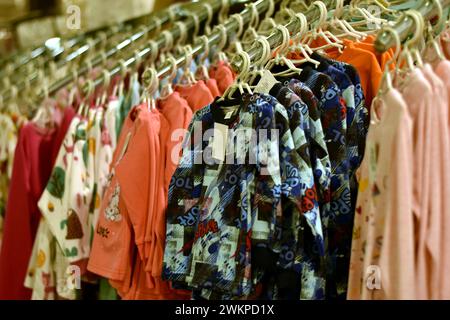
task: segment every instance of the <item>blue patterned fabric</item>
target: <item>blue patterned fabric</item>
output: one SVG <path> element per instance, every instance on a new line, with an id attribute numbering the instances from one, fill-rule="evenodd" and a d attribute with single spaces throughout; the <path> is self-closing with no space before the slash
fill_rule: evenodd
<path id="1" fill-rule="evenodd" d="M 243 96 L 238 115 L 229 124 L 230 139 L 227 148 L 227 159 L 236 156 L 233 163 L 225 162 L 205 164 L 204 155 L 210 153 L 212 139 L 201 139 L 206 130 L 214 127 L 214 113 L 221 108 L 213 104 L 196 112 L 189 128 L 189 133 L 185 141 L 181 161 L 171 181 L 167 214 L 166 245 L 165 249 L 163 275 L 165 279 L 184 283 L 191 288 L 197 288 L 196 293 L 205 298 L 231 296 L 244 296 L 251 293 L 252 286 L 264 272 L 258 265 L 252 264 L 252 247 L 257 252 L 271 247 L 274 242 L 276 219 L 281 213 L 281 197 L 298 211 L 301 207 L 301 187 L 298 167 L 300 162 L 289 126 L 289 119 L 286 110 L 270 96 L 259 94 Z M 233 133 L 245 131 L 254 128 L 258 134 L 264 128 L 268 137 L 258 138 L 257 143 L 235 143 L 243 137 Z M 251 163 L 249 155 L 256 156 L 256 163 Z M 251 139 L 248 135 L 244 134 L 244 139 Z"/>

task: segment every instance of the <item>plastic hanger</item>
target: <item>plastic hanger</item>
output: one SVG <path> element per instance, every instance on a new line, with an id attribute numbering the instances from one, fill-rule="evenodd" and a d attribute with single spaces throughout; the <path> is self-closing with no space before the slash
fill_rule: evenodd
<path id="1" fill-rule="evenodd" d="M 218 101 L 223 101 L 227 98 L 231 100 L 237 89 L 241 95 L 246 91 L 252 95 L 252 91 L 249 85 L 244 80 L 247 76 L 250 70 L 250 66 L 251 62 L 248 53 L 244 51 L 239 51 L 236 56 L 241 59 L 242 63 L 240 68 L 239 73 L 233 84 L 226 90 L 222 96 Z"/>
<path id="2" fill-rule="evenodd" d="M 192 49 L 191 45 L 187 45 L 182 48 L 184 52 L 185 62 L 182 75 L 181 76 L 178 83 L 183 84 L 191 85 L 195 83 L 196 83 L 196 81 L 195 76 L 191 70 L 191 66 L 193 58 Z"/>
<path id="3" fill-rule="evenodd" d="M 259 23 L 259 14 L 255 4 L 254 3 L 250 3 L 246 5 L 251 11 L 251 15 L 250 22 L 249 22 L 247 30 L 246 29 L 243 35 L 242 36 L 241 43 L 245 48 L 248 44 L 249 45 L 251 46 L 254 42 L 254 41 L 258 36 L 257 27 L 258 29 Z"/>
<path id="4" fill-rule="evenodd" d="M 335 29 L 335 32 L 340 30 L 344 33 L 335 36 L 338 38 L 345 37 L 347 38 L 350 37 L 354 38 L 358 41 L 366 37 L 366 34 L 357 31 L 343 19 L 341 19 L 343 14 L 344 2 L 343 0 L 336 0 L 336 7 L 334 10 L 332 19 L 327 23 L 330 27 Z"/>
<path id="5" fill-rule="evenodd" d="M 303 43 L 305 43 L 309 46 L 312 42 L 314 40 L 318 38 L 325 40 L 326 44 L 322 46 L 313 48 L 314 51 L 317 51 L 333 47 L 337 48 L 342 53 L 343 46 L 342 41 L 337 38 L 331 32 L 322 30 L 325 25 L 326 27 L 327 19 L 327 9 L 325 5 L 322 1 L 315 1 L 310 5 L 316 6 L 319 10 L 319 18 L 316 24 L 311 31 L 306 34 L 304 38 Z"/>
<path id="6" fill-rule="evenodd" d="M 256 40 L 256 46 L 260 46 L 261 50 L 261 55 L 258 60 L 254 61 L 252 65 L 253 69 L 247 73 L 246 77 L 244 81 L 249 84 L 253 84 L 255 80 L 258 76 L 261 77 L 263 76 L 265 70 L 267 70 L 265 67 L 266 63 L 270 60 L 271 56 L 271 49 L 270 45 L 268 41 L 265 37 L 260 35 Z M 255 87 L 250 86 L 251 89 Z"/>
<path id="7" fill-rule="evenodd" d="M 154 95 L 158 89 L 159 87 L 159 81 L 156 70 L 153 68 L 147 68 L 144 72 L 142 76 L 144 84 L 145 84 L 146 88 L 144 91 L 142 101 L 147 104 L 148 110 L 150 111 L 154 109 L 156 109 L 156 101 L 154 97 Z"/>
<path id="8" fill-rule="evenodd" d="M 161 98 L 164 99 L 168 97 L 169 95 L 173 93 L 173 90 L 172 83 L 175 78 L 177 74 L 177 63 L 175 58 L 170 54 L 169 54 L 167 58 L 170 64 L 170 72 L 167 85 L 162 88 L 161 93 Z"/>
<path id="9" fill-rule="evenodd" d="M 445 26 L 445 19 L 442 6 L 439 0 L 433 0 L 434 5 L 438 8 L 438 20 L 435 25 L 434 29 L 431 23 L 432 22 L 428 22 L 427 31 L 427 43 L 424 47 L 425 50 L 430 49 L 434 52 L 435 56 L 435 60 L 441 61 L 446 59 L 442 49 L 440 41 L 438 41 L 440 35 Z"/>
<path id="10" fill-rule="evenodd" d="M 289 31 L 284 25 L 279 25 L 275 28 L 281 33 L 282 39 L 281 43 L 274 58 L 268 61 L 265 67 L 266 70 L 271 70 L 273 66 L 278 65 L 286 66 L 289 69 L 276 73 L 272 73 L 274 77 L 279 76 L 288 76 L 296 74 L 299 74 L 303 71 L 299 68 L 297 68 L 291 60 L 286 58 L 285 54 L 290 45 L 290 36 Z"/>
<path id="11" fill-rule="evenodd" d="M 397 71 L 395 75 L 397 80 L 401 82 L 401 77 L 413 70 L 416 66 L 415 67 L 415 63 L 422 67 L 423 63 L 416 45 L 423 36 L 424 26 L 424 22 L 422 16 L 417 11 L 413 10 L 409 10 L 404 13 L 413 19 L 415 23 L 416 28 L 414 33 L 412 37 L 408 40 L 407 40 L 403 46 L 403 49 L 398 58 L 397 67 Z"/>
<path id="12" fill-rule="evenodd" d="M 396 62 L 399 56 L 401 48 L 401 45 L 400 38 L 397 32 L 391 27 L 384 27 L 383 31 L 384 30 L 392 34 L 396 43 L 394 55 L 386 62 L 386 66 L 383 72 L 382 78 L 380 84 L 380 89 L 377 94 L 377 96 L 380 95 L 385 94 L 385 93 L 393 88 L 392 82 L 391 71 L 389 67 L 392 63 Z"/>
<path id="13" fill-rule="evenodd" d="M 196 75 L 196 80 L 208 80 L 209 78 L 209 73 L 205 63 L 206 59 L 208 58 L 210 49 L 209 48 L 209 44 L 208 37 L 205 35 L 201 35 L 203 36 L 198 37 L 198 41 L 201 41 L 203 46 L 203 53 L 200 57 L 198 63 L 196 72 L 195 77 Z"/>
<path id="14" fill-rule="evenodd" d="M 269 7 L 266 12 L 265 17 L 261 22 L 259 25 L 258 29 L 258 33 L 263 35 L 267 35 L 271 33 L 273 29 L 274 28 L 275 28 L 277 24 L 273 18 L 272 17 L 273 14 L 275 9 L 275 5 L 274 0 L 270 0 L 269 3 Z"/>
<path id="15" fill-rule="evenodd" d="M 220 41 L 218 45 L 217 46 L 217 51 L 216 56 L 217 60 L 222 61 L 228 61 L 227 55 L 226 55 L 223 51 L 228 41 L 228 39 L 227 30 L 223 24 L 222 24 L 214 26 L 216 27 L 213 28 L 217 30 L 220 32 Z"/>
<path id="16" fill-rule="evenodd" d="M 308 24 L 307 19 L 305 15 L 301 13 L 295 13 L 294 18 L 298 22 L 299 30 L 293 39 L 294 41 L 293 45 L 291 45 L 289 49 L 289 53 L 294 52 L 300 52 L 304 59 L 290 59 L 294 65 L 299 65 L 303 63 L 308 62 L 317 66 L 321 63 L 316 60 L 311 58 L 310 56 L 313 52 L 311 48 L 306 44 L 302 43 L 302 39 L 308 30 Z"/>

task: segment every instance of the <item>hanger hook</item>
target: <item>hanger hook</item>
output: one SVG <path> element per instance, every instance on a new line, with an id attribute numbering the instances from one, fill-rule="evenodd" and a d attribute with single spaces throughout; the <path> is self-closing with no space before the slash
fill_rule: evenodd
<path id="1" fill-rule="evenodd" d="M 325 24 L 327 19 L 327 14 L 328 14 L 326 6 L 322 1 L 315 1 L 311 4 L 315 6 L 319 9 L 319 17 L 318 24 L 317 28 L 319 28 Z"/>
<path id="2" fill-rule="evenodd" d="M 234 14 L 230 16 L 230 19 L 234 19 L 238 25 L 238 30 L 236 32 L 236 37 L 239 38 L 240 38 L 243 32 L 244 24 L 243 18 L 242 15 L 238 14 Z"/>
<path id="3" fill-rule="evenodd" d="M 230 5 L 229 0 L 222 0 L 221 4 L 221 8 L 219 12 L 219 22 L 222 23 L 225 21 L 229 11 Z"/>
<path id="4" fill-rule="evenodd" d="M 188 16 L 191 17 L 194 23 L 194 27 L 193 38 L 195 38 L 198 34 L 200 28 L 200 24 L 199 17 L 193 12 L 189 12 Z"/>
<path id="5" fill-rule="evenodd" d="M 415 22 L 416 28 L 414 33 L 411 39 L 407 40 L 404 45 L 408 47 L 413 44 L 417 43 L 420 38 L 421 35 L 423 35 L 424 23 L 422 16 L 415 10 L 406 10 L 405 15 L 412 18 Z"/>
<path id="6" fill-rule="evenodd" d="M 263 36 L 257 36 L 259 37 L 255 40 L 261 45 L 261 56 L 258 60 L 254 62 L 256 64 L 254 65 L 261 66 L 263 65 L 270 59 L 271 55 L 271 49 L 270 44 L 267 39 Z"/>
<path id="7" fill-rule="evenodd" d="M 105 69 L 102 70 L 103 75 L 104 85 L 107 89 L 108 88 L 110 83 L 111 78 L 111 74 L 110 74 L 109 70 Z"/>
<path id="8" fill-rule="evenodd" d="M 240 78 L 244 78 L 248 73 L 250 69 L 250 66 L 251 62 L 248 53 L 242 50 L 243 51 L 239 51 L 237 54 L 240 58 L 242 62 L 240 73 Z"/>
<path id="9" fill-rule="evenodd" d="M 169 54 L 167 58 L 169 60 L 170 66 L 171 67 L 170 72 L 169 79 L 170 83 L 175 79 L 177 72 L 177 64 L 176 59 L 172 56 L 174 55 Z"/>
<path id="10" fill-rule="evenodd" d="M 269 6 L 266 12 L 265 18 L 268 19 L 274 14 L 275 8 L 275 1 L 273 0 L 269 0 Z"/>
<path id="11" fill-rule="evenodd" d="M 128 68 L 126 64 L 125 60 L 121 59 L 119 60 L 121 75 L 123 80 L 126 76 L 126 75 Z"/>
<path id="12" fill-rule="evenodd" d="M 250 8 L 251 12 L 251 16 L 249 26 L 256 29 L 259 24 L 259 13 L 255 4 L 253 2 L 246 5 L 246 6 Z"/>
<path id="13" fill-rule="evenodd" d="M 209 3 L 205 2 L 201 2 L 201 5 L 206 9 L 207 15 L 207 19 L 205 23 L 205 32 L 208 36 L 211 32 L 211 23 L 213 18 L 213 14 L 214 14 L 212 6 Z"/>
<path id="14" fill-rule="evenodd" d="M 338 19 L 342 16 L 344 5 L 344 0 L 336 0 L 336 5 L 334 13 L 334 18 Z"/>
<path id="15" fill-rule="evenodd" d="M 149 95 L 153 95 L 156 91 L 159 85 L 159 81 L 156 70 L 153 68 L 147 68 L 142 75 L 143 81 L 146 87 L 149 94 Z"/>
<path id="16" fill-rule="evenodd" d="M 308 24 L 306 16 L 302 13 L 295 13 L 294 16 L 294 20 L 295 18 L 298 22 L 300 27 L 296 38 L 299 39 L 305 34 L 308 28 Z"/>
<path id="17" fill-rule="evenodd" d="M 289 30 L 283 25 L 278 25 L 277 24 L 276 29 L 280 31 L 282 36 L 282 42 L 280 46 L 279 47 L 279 51 L 278 51 L 280 54 L 286 50 L 289 47 L 290 43 L 290 37 Z"/>
<path id="18" fill-rule="evenodd" d="M 432 0 L 433 3 L 436 7 L 438 11 L 438 20 L 435 25 L 437 28 L 437 30 L 435 32 L 436 35 L 440 34 L 444 28 L 445 26 L 445 18 L 443 12 L 443 8 L 441 2 L 438 0 Z"/>
<path id="19" fill-rule="evenodd" d="M 164 44 L 165 46 L 164 51 L 170 51 L 173 47 L 174 43 L 173 43 L 174 41 L 172 33 L 168 30 L 164 30 L 161 34 L 164 38 Z"/>
<path id="20" fill-rule="evenodd" d="M 156 41 L 152 40 L 149 41 L 150 49 L 150 55 L 149 60 L 150 64 L 153 64 L 156 60 L 158 56 L 159 52 L 159 47 Z"/>
<path id="21" fill-rule="evenodd" d="M 140 51 L 139 50 L 135 50 L 134 53 L 134 57 L 136 66 L 139 67 L 140 63 L 141 65 L 142 58 L 140 54 Z"/>
<path id="22" fill-rule="evenodd" d="M 183 47 L 183 49 L 185 56 L 185 66 L 186 68 L 190 68 L 193 58 L 192 47 L 189 45 L 187 45 Z"/>
<path id="23" fill-rule="evenodd" d="M 180 37 L 178 41 L 177 40 L 177 45 L 183 44 L 186 42 L 187 36 L 187 29 L 186 24 L 182 21 L 176 21 L 174 24 L 177 26 L 180 32 Z"/>
<path id="24" fill-rule="evenodd" d="M 219 50 L 219 51 L 224 49 L 222 48 L 225 48 L 226 44 L 228 40 L 227 30 L 223 24 L 219 24 L 221 25 L 216 25 L 214 28 L 218 29 L 221 34 L 220 40 L 221 40 L 218 46 Z"/>
<path id="25" fill-rule="evenodd" d="M 202 42 L 203 48 L 204 54 L 203 52 L 202 59 L 206 59 L 209 55 L 210 48 L 209 44 L 209 40 L 207 36 L 205 35 L 203 35 L 197 38 Z"/>
<path id="26" fill-rule="evenodd" d="M 159 17 L 155 16 L 151 18 L 154 20 L 154 24 L 156 27 L 155 33 L 156 32 L 158 35 L 161 31 L 162 27 L 162 21 Z"/>

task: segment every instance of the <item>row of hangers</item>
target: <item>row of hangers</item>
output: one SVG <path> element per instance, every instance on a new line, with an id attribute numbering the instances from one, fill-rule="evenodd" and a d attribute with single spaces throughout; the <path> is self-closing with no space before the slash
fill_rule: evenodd
<path id="1" fill-rule="evenodd" d="M 263 70 L 269 70 L 276 65 L 283 65 L 288 68 L 283 75 L 301 73 L 300 65 L 305 62 L 319 63 L 310 57 L 312 52 L 332 47 L 342 50 L 343 46 L 341 39 L 347 37 L 358 40 L 378 30 L 365 31 L 361 26 L 361 21 L 365 21 L 366 26 L 379 26 L 375 23 L 388 23 L 384 14 L 399 17 L 401 13 L 392 11 L 381 2 L 374 1 L 383 13 L 376 18 L 364 6 L 364 0 L 354 1 L 347 5 L 341 0 L 333 2 L 334 6 L 329 5 L 331 1 L 315 1 L 309 6 L 303 1 L 296 0 L 290 1 L 261 0 L 251 4 L 240 14 L 234 14 L 223 24 L 218 25 L 211 31 L 212 9 L 207 2 L 201 2 L 204 9 L 199 14 L 192 13 L 186 22 L 178 22 L 172 29 L 164 30 L 156 40 L 150 40 L 143 50 L 135 52 L 133 56 L 120 61 L 118 66 L 109 71 L 105 70 L 102 76 L 88 83 L 85 88 L 86 96 L 90 96 L 96 87 L 120 72 L 124 75 L 132 64 L 137 65 L 146 58 L 151 71 L 146 71 L 148 89 L 145 97 L 152 97 L 157 87 L 154 82 L 169 75 L 168 84 L 162 96 L 169 94 L 172 89 L 170 84 L 177 69 L 182 65 L 188 66 L 193 57 L 202 54 L 204 58 L 211 45 L 218 45 L 222 60 L 227 57 L 222 51 L 226 44 L 228 35 L 238 35 L 239 41 L 234 41 L 231 51 L 236 57 L 232 59 L 232 63 L 239 75 L 236 83 L 225 96 L 230 96 L 237 88 L 240 92 L 251 91 L 250 85 Z M 178 39 L 177 44 L 181 44 L 180 39 L 187 38 L 184 34 L 193 29 L 198 31 L 201 21 L 208 21 L 204 29 L 210 33 L 196 39 L 194 46 L 177 47 L 174 43 L 174 38 Z M 325 40 L 326 45 L 319 48 L 310 48 L 311 41 L 319 37 Z M 195 76 L 191 75 L 189 69 L 185 67 L 182 79 L 188 83 L 195 81 Z M 290 60 L 285 57 L 292 51 L 301 53 L 304 59 Z M 159 59 L 168 63 L 156 65 L 159 69 L 154 70 L 157 55 L 168 59 Z M 168 52 L 174 47 L 180 48 L 174 57 Z M 442 6 L 439 0 L 433 0 L 437 5 L 442 13 Z M 264 19 L 260 22 L 260 13 L 266 11 Z M 274 16 L 274 8 L 278 3 L 280 8 Z M 349 19 L 354 13 L 359 19 Z M 207 73 L 204 69 L 200 71 L 204 77 Z M 412 55 L 406 55 L 409 64 Z M 272 58 L 272 52 L 278 50 L 276 55 Z M 411 41 L 404 47 L 411 48 Z M 305 11 L 305 15 L 293 9 Z M 439 15 L 444 22 L 444 14 Z M 248 23 L 244 33 L 244 26 Z M 365 2 L 373 5 L 374 2 Z M 222 15 L 222 21 L 226 15 Z"/>

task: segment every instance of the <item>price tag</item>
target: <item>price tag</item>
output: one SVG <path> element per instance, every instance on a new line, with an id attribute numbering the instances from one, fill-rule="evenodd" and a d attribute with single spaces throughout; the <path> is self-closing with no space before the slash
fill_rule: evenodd
<path id="1" fill-rule="evenodd" d="M 215 123 L 214 126 L 214 133 L 212 149 L 212 157 L 220 161 L 224 161 L 225 157 L 226 148 L 228 137 L 228 126 L 219 123 Z"/>
<path id="2" fill-rule="evenodd" d="M 270 71 L 264 69 L 263 74 L 254 91 L 258 93 L 268 94 L 274 85 L 278 82 L 275 78 Z"/>

